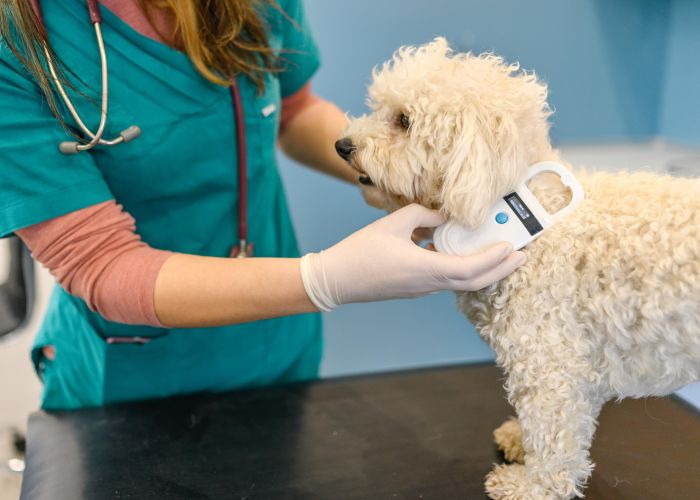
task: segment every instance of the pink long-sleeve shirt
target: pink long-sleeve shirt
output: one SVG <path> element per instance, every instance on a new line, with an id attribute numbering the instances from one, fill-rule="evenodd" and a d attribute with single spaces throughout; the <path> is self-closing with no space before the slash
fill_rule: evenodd
<path id="1" fill-rule="evenodd" d="M 119 204 L 112 200 L 95 205 L 16 231 L 18 235 L 32 252 L 34 258 L 48 268 L 60 285 L 70 293 L 83 299 L 91 310 L 98 312 L 108 320 L 130 324 L 142 324 L 163 327 L 156 314 L 154 297 L 156 280 L 162 266 L 172 253 L 152 248 L 144 243 L 136 232 L 136 222 Z M 142 34 L 167 44 L 158 33 L 172 34 L 172 20 L 163 10 L 155 10 L 152 14 L 154 25 L 150 24 L 137 0 L 101 0 L 102 4 Z M 298 113 L 320 99 L 311 93 L 310 84 L 306 83 L 298 92 L 282 100 L 280 131 L 284 129 Z"/>

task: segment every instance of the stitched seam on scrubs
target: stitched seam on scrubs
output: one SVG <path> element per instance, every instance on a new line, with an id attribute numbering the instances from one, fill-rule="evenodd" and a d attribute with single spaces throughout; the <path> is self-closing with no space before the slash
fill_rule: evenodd
<path id="1" fill-rule="evenodd" d="M 0 207 L 0 237 L 6 236 L 21 228 L 51 219 L 95 204 L 115 198 L 100 176 L 95 178 L 34 195 L 11 204 Z M 44 205 L 50 205 L 55 208 L 54 212 L 45 214 L 37 213 L 30 208 L 40 199 Z M 62 193 L 80 192 L 80 198 L 60 200 Z M 91 192 L 86 190 L 86 186 L 93 186 L 97 188 Z M 29 210 L 19 213 L 24 206 Z M 4 229 L 2 225 L 8 225 Z"/>
<path id="2" fill-rule="evenodd" d="M 103 179 L 99 177 L 95 177 L 95 178 L 87 180 L 74 184 L 54 189 L 47 192 L 43 192 L 20 200 L 9 205 L 0 206 L 0 211 L 7 210 L 23 205 L 36 199 L 51 196 L 61 192 L 71 190 L 86 184 L 91 184 L 95 182 L 101 182 Z"/>

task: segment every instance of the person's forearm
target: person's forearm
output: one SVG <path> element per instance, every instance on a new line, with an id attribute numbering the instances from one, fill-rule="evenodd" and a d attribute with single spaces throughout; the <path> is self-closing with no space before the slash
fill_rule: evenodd
<path id="1" fill-rule="evenodd" d="M 340 179 L 352 183 L 356 183 L 359 175 L 343 160 L 339 157 L 335 150 L 335 143 L 340 137 L 347 123 L 347 119 L 341 110 L 333 104 L 324 100 L 319 100 L 301 110 L 286 126 L 279 140 L 282 150 L 293 160 Z"/>
<path id="2" fill-rule="evenodd" d="M 232 259 L 195 256 L 175 253 L 163 265 L 157 277 L 155 291 L 155 309 L 160 322 L 169 327 L 177 328 L 215 326 L 247 322 L 276 317 L 316 311 L 305 290 L 301 278 L 298 259 L 258 258 Z"/>

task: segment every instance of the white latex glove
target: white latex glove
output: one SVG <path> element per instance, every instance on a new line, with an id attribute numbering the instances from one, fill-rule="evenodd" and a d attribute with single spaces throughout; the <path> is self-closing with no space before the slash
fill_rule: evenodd
<path id="1" fill-rule="evenodd" d="M 392 211 L 388 205 L 386 197 L 372 184 L 364 184 L 360 182 L 359 185 L 361 189 L 365 202 L 372 207 L 390 212 Z M 414 243 L 419 244 L 424 241 L 432 239 L 433 233 L 433 228 L 416 228 L 412 236 Z M 394 207 L 395 210 L 398 207 Z"/>
<path id="2" fill-rule="evenodd" d="M 324 251 L 305 255 L 301 260 L 301 275 L 305 289 L 310 299 L 319 310 L 327 312 L 342 304 L 421 296 L 438 290 L 471 291 L 483 288 L 505 277 L 526 261 L 526 256 L 521 252 L 513 252 L 510 243 L 498 244 L 483 252 L 467 256 L 455 256 L 443 254 L 422 248 L 412 241 L 411 236 L 415 229 L 421 227 L 436 227 L 445 221 L 441 214 L 418 205 L 408 205 L 354 233 L 336 245 Z"/>

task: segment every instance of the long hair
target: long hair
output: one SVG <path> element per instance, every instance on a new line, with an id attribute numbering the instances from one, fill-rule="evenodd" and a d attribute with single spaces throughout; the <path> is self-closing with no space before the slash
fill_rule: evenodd
<path id="1" fill-rule="evenodd" d="M 266 27 L 260 13 L 264 3 L 282 12 L 275 0 L 138 0 L 148 18 L 152 19 L 153 9 L 165 9 L 174 19 L 174 33 L 159 33 L 165 39 L 173 41 L 176 47 L 186 53 L 199 73 L 208 80 L 219 85 L 228 86 L 232 77 L 241 74 L 253 81 L 259 91 L 263 90 L 265 73 L 278 71 L 276 57 L 268 42 Z M 70 71 L 51 50 L 45 33 L 28 0 L 0 0 L 0 38 L 7 46 L 37 83 L 51 110 L 65 128 L 64 122 L 58 110 L 50 76 L 44 63 L 44 45 L 46 45 L 57 66 L 57 73 L 63 85 L 74 88 L 65 76 Z"/>

